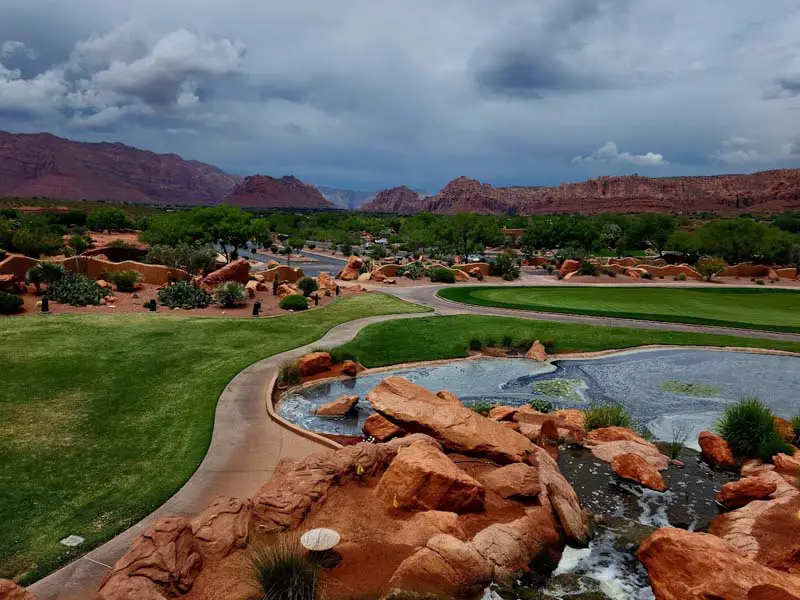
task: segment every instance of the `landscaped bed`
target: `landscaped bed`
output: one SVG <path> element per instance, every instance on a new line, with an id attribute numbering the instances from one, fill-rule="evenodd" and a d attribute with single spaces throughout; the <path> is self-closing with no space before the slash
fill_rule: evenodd
<path id="1" fill-rule="evenodd" d="M 471 304 L 511 309 L 563 313 L 736 327 L 791 332 L 800 332 L 800 292 L 774 289 L 655 288 L 621 287 L 575 287 L 559 286 L 554 288 L 534 287 L 465 287 L 440 290 L 439 295 L 445 299 Z"/>
<path id="2" fill-rule="evenodd" d="M 0 406 L 4 419 L 0 448 L 0 521 L 4 526 L 0 551 L 0 576 L 30 583 L 139 520 L 175 492 L 200 464 L 210 441 L 216 403 L 226 384 L 242 369 L 259 360 L 318 339 L 333 326 L 354 319 L 383 314 L 425 311 L 421 308 L 382 294 L 366 294 L 344 299 L 320 310 L 272 319 L 157 318 L 152 315 L 69 315 L 37 318 L 9 318 L 0 320 L 0 362 L 3 374 L 0 380 Z M 72 533 L 87 538 L 76 550 L 60 545 L 58 541 Z"/>

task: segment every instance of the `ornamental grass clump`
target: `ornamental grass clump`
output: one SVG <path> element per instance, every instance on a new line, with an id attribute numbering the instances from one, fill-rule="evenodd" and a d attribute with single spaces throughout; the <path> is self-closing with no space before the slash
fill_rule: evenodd
<path id="1" fill-rule="evenodd" d="M 105 275 L 106 279 L 115 285 L 118 291 L 123 292 L 131 292 L 135 291 L 137 284 L 142 280 L 142 275 L 138 271 L 132 270 L 128 270 L 124 271 L 110 272 Z"/>
<path id="2" fill-rule="evenodd" d="M 215 301 L 222 306 L 226 308 L 231 308 L 243 303 L 246 298 L 245 287 L 240 283 L 231 281 L 227 281 L 219 285 L 215 290 Z"/>
<path id="3" fill-rule="evenodd" d="M 252 549 L 249 559 L 250 574 L 260 588 L 260 593 L 252 600 L 315 600 L 318 589 L 319 567 L 312 562 L 307 552 L 295 537 L 281 537 L 271 543 Z"/>
<path id="4" fill-rule="evenodd" d="M 612 426 L 631 428 L 633 423 L 632 417 L 627 409 L 621 405 L 617 404 L 610 404 L 606 405 L 592 405 L 586 412 L 586 425 L 587 431 Z"/>
<path id="5" fill-rule="evenodd" d="M 284 387 L 299 384 L 301 377 L 299 368 L 295 362 L 286 362 L 280 367 L 277 378 L 277 381 L 279 385 Z"/>
<path id="6" fill-rule="evenodd" d="M 775 429 L 774 416 L 769 408 L 757 398 L 746 398 L 735 404 L 728 406 L 716 426 L 718 434 L 727 441 L 735 456 L 746 458 L 759 458 L 769 462 L 777 453 L 786 453 L 791 455 L 793 452 L 790 446 Z"/>

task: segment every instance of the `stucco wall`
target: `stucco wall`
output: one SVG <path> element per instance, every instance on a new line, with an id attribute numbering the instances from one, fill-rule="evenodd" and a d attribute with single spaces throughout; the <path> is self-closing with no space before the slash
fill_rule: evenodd
<path id="1" fill-rule="evenodd" d="M 267 282 L 271 282 L 277 278 L 277 282 L 285 282 L 294 283 L 304 276 L 304 272 L 299 268 L 293 268 L 286 265 L 279 265 L 263 271 L 264 279 Z"/>
<path id="2" fill-rule="evenodd" d="M 66 269 L 72 272 L 81 274 L 93 279 L 99 279 L 104 272 L 114 272 L 132 270 L 139 272 L 142 276 L 142 282 L 158 285 L 162 285 L 171 279 L 178 280 L 188 279 L 189 275 L 185 271 L 160 265 L 153 265 L 130 261 L 115 263 L 92 257 L 77 256 L 51 262 L 62 263 Z M 29 268 L 39 263 L 37 260 L 23 256 L 13 255 L 0 262 L 0 274 L 13 274 L 20 278 L 24 278 L 25 274 Z"/>
<path id="3" fill-rule="evenodd" d="M 467 273 L 476 267 L 480 268 L 481 273 L 485 277 L 490 275 L 490 265 L 487 263 L 465 263 L 467 264 L 453 265 L 453 269 L 458 269 L 467 272 Z"/>
<path id="4" fill-rule="evenodd" d="M 651 265 L 641 264 L 636 267 L 645 270 L 650 273 L 653 277 L 674 277 L 683 274 L 688 278 L 701 279 L 703 278 L 695 269 L 688 265 L 668 265 L 661 267 Z"/>

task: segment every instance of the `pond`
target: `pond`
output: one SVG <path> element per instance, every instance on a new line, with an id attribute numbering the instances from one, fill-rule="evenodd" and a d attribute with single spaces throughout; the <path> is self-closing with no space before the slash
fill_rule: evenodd
<path id="1" fill-rule="evenodd" d="M 712 428 L 727 405 L 748 397 L 759 397 L 779 416 L 789 418 L 797 412 L 800 386 L 800 357 L 692 349 L 669 349 L 621 352 L 597 358 L 555 360 L 552 365 L 519 358 L 484 358 L 409 368 L 393 369 L 349 379 L 320 383 L 288 395 L 278 406 L 279 413 L 289 421 L 310 430 L 329 433 L 359 435 L 364 421 L 372 412 L 365 397 L 381 380 L 389 376 L 401 376 L 434 391 L 450 390 L 467 405 L 477 402 L 522 405 L 536 398 L 548 399 L 558 408 L 585 408 L 591 404 L 620 403 L 628 409 L 637 425 L 648 428 L 657 440 L 671 441 L 681 433 L 687 436 L 686 444 L 696 448 L 699 431 Z M 358 393 L 362 400 L 350 416 L 335 419 L 318 417 L 313 414 L 315 408 L 340 396 Z"/>

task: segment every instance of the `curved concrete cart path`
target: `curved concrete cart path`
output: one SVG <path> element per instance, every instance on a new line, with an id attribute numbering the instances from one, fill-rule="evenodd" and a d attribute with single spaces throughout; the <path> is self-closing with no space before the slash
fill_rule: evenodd
<path id="1" fill-rule="evenodd" d="M 86 600 L 93 597 L 107 571 L 123 556 L 137 536 L 159 518 L 166 515 L 181 515 L 190 518 L 200 513 L 220 495 L 246 498 L 253 496 L 270 478 L 280 460 L 298 458 L 332 447 L 331 443 L 312 435 L 302 434 L 272 419 L 267 412 L 268 395 L 280 367 L 284 362 L 295 359 L 315 348 L 333 348 L 350 340 L 365 326 L 387 320 L 429 315 L 428 313 L 377 316 L 339 324 L 316 342 L 261 360 L 242 371 L 227 385 L 217 404 L 213 434 L 208 451 L 196 472 L 169 500 L 135 525 L 104 544 L 27 588 L 40 600 Z M 147 485 L 145 474 L 141 485 Z"/>

